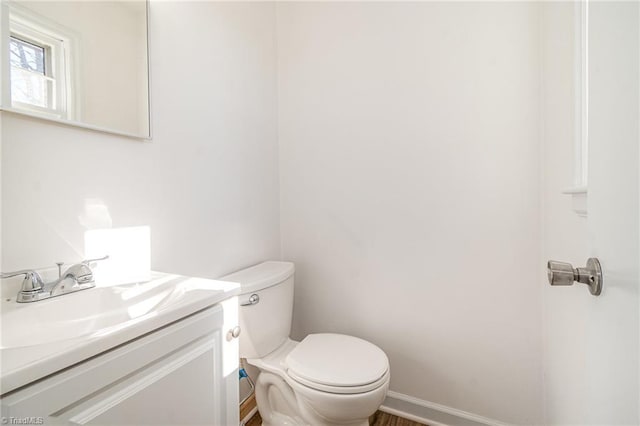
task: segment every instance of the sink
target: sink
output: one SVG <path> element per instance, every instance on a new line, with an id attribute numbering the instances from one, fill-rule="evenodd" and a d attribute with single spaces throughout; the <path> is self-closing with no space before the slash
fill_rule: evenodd
<path id="1" fill-rule="evenodd" d="M 14 298 L 2 301 L 0 345 L 0 355 L 2 359 L 2 393 L 63 368 L 92 356 L 229 298 L 239 293 L 239 285 L 234 283 L 160 273 L 152 273 L 152 281 L 107 287 L 98 287 L 58 297 L 31 303 L 17 303 Z"/>
<path id="2" fill-rule="evenodd" d="M 89 294 L 68 295 L 69 299 L 73 298 L 76 303 L 69 309 L 59 309 L 66 303 L 58 303 L 61 299 L 49 299 L 41 302 L 37 302 L 30 306 L 25 304 L 7 307 L 5 302 L 2 317 L 2 332 L 0 336 L 0 349 L 34 346 L 91 334 L 99 330 L 127 321 L 126 308 L 116 307 L 117 300 L 112 292 L 97 289 Z"/>
<path id="3" fill-rule="evenodd" d="M 21 304 L 11 301 L 5 301 L 2 310 L 2 332 L 0 336 L 0 349 L 34 346 L 79 337 L 90 337 L 97 334 L 106 334 L 115 327 L 121 327 L 131 321 L 153 314 L 185 294 L 184 282 L 177 277 L 169 275 L 146 283 L 93 289 L 28 304 Z"/>

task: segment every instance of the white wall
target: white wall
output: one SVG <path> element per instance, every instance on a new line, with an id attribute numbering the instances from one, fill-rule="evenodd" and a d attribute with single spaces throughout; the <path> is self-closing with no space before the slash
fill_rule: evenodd
<path id="1" fill-rule="evenodd" d="M 283 257 L 296 262 L 295 337 L 318 331 L 335 331 L 361 336 L 381 346 L 391 358 L 392 391 L 500 420 L 517 423 L 542 423 L 542 369 L 540 255 L 539 68 L 538 7 L 530 3 L 370 3 L 284 3 L 278 5 L 278 86 L 282 236 Z"/>
<path id="2" fill-rule="evenodd" d="M 77 262 L 83 255 L 83 229 L 78 220 L 87 198 L 101 198 L 109 208 L 115 226 L 150 224 L 152 236 L 152 265 L 154 269 L 200 276 L 215 277 L 266 259 L 279 257 L 279 222 L 275 87 L 275 11 L 273 3 L 152 2 L 151 12 L 153 141 L 149 143 L 44 122 L 4 113 L 2 131 L 2 270 L 52 265 L 56 261 Z"/>

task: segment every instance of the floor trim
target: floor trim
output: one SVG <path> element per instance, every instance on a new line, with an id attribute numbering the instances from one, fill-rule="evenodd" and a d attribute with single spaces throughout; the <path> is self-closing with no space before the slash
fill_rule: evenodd
<path id="1" fill-rule="evenodd" d="M 385 400 L 379 410 L 401 417 L 434 426 L 510 426 L 506 423 L 502 422 L 460 410 L 432 402 L 419 399 L 393 391 L 389 391 Z"/>

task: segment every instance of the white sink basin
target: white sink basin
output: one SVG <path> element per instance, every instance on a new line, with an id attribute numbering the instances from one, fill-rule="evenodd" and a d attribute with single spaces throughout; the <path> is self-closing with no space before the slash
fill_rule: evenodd
<path id="1" fill-rule="evenodd" d="M 128 322 L 155 313 L 185 295 L 186 290 L 181 277 L 168 276 L 147 283 L 101 288 L 95 288 L 37 302 L 27 303 L 5 302 L 2 311 L 2 332 L 0 336 L 0 349 L 34 346 L 74 338 L 106 333 L 114 327 L 121 327 Z"/>
<path id="2" fill-rule="evenodd" d="M 128 320 L 126 307 L 117 305 L 118 301 L 114 293 L 103 289 L 96 289 L 82 293 L 69 294 L 69 299 L 55 298 L 31 304 L 16 304 L 3 307 L 2 322 L 2 332 L 0 336 L 0 349 L 5 349 L 40 345 L 82 336 L 86 336 L 114 325 Z M 60 308 L 72 300 L 77 303 L 67 309 Z"/>
<path id="3" fill-rule="evenodd" d="M 37 302 L 17 304 L 14 297 L 11 301 L 2 300 L 0 347 L 0 355 L 2 359 L 2 393 L 61 369 L 212 305 L 239 294 L 239 284 L 158 273 L 154 273 L 150 282 L 89 289 Z"/>

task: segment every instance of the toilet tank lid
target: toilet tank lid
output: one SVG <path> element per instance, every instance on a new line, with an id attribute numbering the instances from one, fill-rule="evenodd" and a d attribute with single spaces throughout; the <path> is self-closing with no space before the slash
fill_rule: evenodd
<path id="1" fill-rule="evenodd" d="M 295 271 L 295 265 L 291 262 L 271 261 L 267 261 L 222 277 L 220 280 L 240 283 L 241 294 L 251 293 L 279 284 L 293 275 Z"/>

